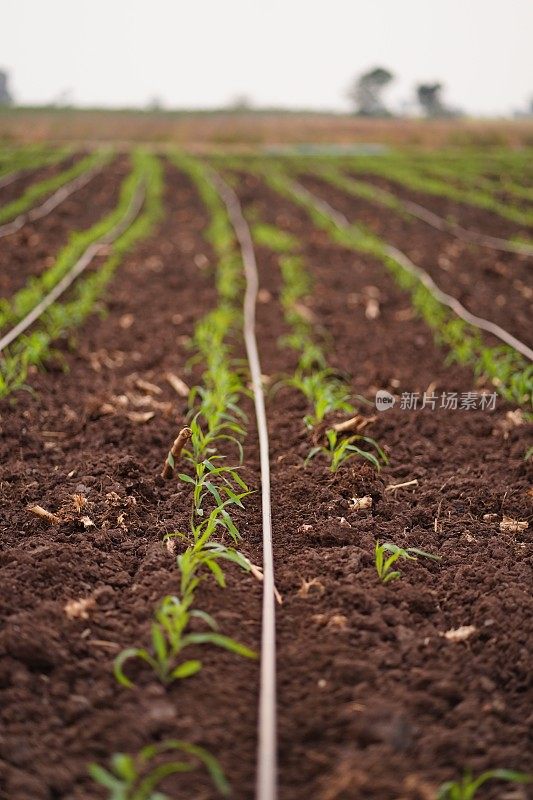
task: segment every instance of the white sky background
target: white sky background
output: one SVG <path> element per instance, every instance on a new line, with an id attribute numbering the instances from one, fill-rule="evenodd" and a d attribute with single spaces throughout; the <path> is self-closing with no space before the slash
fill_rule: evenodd
<path id="1" fill-rule="evenodd" d="M 533 93 L 533 0 L 283 0 L 74 0 L 2 0 L 0 11 L 0 66 L 10 71 L 12 90 L 20 103 L 39 104 L 54 101 L 67 89 L 75 105 L 142 106 L 157 95 L 166 107 L 210 107 L 223 105 L 244 93 L 257 105 L 265 105 L 348 110 L 345 91 L 353 76 L 375 65 L 385 66 L 398 76 L 386 97 L 396 109 L 403 100 L 412 99 L 414 84 L 419 81 L 443 81 L 447 103 L 483 115 L 505 114 L 525 107 Z"/>

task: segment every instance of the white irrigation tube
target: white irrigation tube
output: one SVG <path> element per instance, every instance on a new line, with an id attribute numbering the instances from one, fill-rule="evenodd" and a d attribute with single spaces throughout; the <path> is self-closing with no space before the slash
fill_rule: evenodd
<path id="1" fill-rule="evenodd" d="M 448 307 L 458 316 L 469 324 L 493 335 L 514 349 L 529 360 L 533 362 L 533 350 L 522 342 L 496 324 L 470 313 L 457 299 L 441 290 L 427 272 L 413 263 L 403 252 L 391 245 L 384 245 L 384 252 L 405 270 L 416 277 L 440 303 Z M 298 195 L 310 202 L 320 211 L 330 217 L 339 228 L 348 228 L 352 227 L 348 218 L 325 201 L 317 197 L 300 184 L 296 182 L 291 182 L 292 190 Z"/>
<path id="2" fill-rule="evenodd" d="M 276 651 L 275 628 L 275 593 L 271 514 L 269 446 L 267 424 L 259 358 L 255 330 L 255 316 L 258 287 L 258 273 L 251 233 L 243 214 L 238 197 L 227 183 L 217 173 L 211 171 L 211 180 L 226 206 L 229 217 L 240 245 L 246 281 L 246 289 L 244 301 L 244 338 L 251 375 L 259 440 L 261 473 L 263 541 L 263 592 L 261 656 L 256 791 L 256 800 L 275 800 L 277 796 Z"/>
<path id="3" fill-rule="evenodd" d="M 26 223 L 30 223 L 42 218 L 48 214 L 75 192 L 79 190 L 89 183 L 103 168 L 104 164 L 97 164 L 62 186 L 51 195 L 47 199 L 44 203 L 21 214 L 13 220 L 0 226 L 0 238 L 10 235 L 21 229 Z"/>
<path id="4" fill-rule="evenodd" d="M 88 247 L 80 258 L 69 271 L 37 305 L 15 326 L 0 339 L 0 353 L 31 326 L 65 292 L 90 264 L 103 248 L 109 246 L 124 233 L 138 215 L 143 205 L 145 194 L 145 186 L 141 181 L 124 216 L 116 226 L 108 233 Z"/>

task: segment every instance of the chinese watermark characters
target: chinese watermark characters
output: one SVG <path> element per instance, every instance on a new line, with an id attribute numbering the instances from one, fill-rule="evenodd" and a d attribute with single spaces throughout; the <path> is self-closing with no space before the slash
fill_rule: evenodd
<path id="1" fill-rule="evenodd" d="M 428 409 L 433 410 L 441 409 L 446 410 L 458 410 L 462 411 L 475 410 L 490 411 L 496 408 L 497 392 L 492 393 L 472 391 L 462 392 L 448 392 L 444 391 L 439 393 L 431 392 L 401 392 L 398 404 L 400 409 L 411 411 Z M 384 411 L 396 404 L 397 398 L 385 390 L 381 390 L 376 393 L 375 404 L 378 411 Z"/>

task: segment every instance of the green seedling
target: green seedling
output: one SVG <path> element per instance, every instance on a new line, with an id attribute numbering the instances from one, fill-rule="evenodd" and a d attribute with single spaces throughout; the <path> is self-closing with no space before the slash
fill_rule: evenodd
<path id="1" fill-rule="evenodd" d="M 204 509 L 203 505 L 205 497 L 208 493 L 215 501 L 217 508 L 224 509 L 229 505 L 234 504 L 243 509 L 242 500 L 251 493 L 248 487 L 239 475 L 236 467 L 215 466 L 212 462 L 223 458 L 214 454 L 210 460 L 206 459 L 195 464 L 195 476 L 192 477 L 184 473 L 179 473 L 180 480 L 193 485 L 193 504 L 195 513 L 200 516 L 204 516 Z"/>
<path id="2" fill-rule="evenodd" d="M 192 434 L 189 446 L 185 451 L 185 456 L 193 463 L 198 463 L 216 451 L 216 443 L 225 440 L 231 442 L 236 446 L 239 456 L 239 462 L 242 463 L 243 453 L 241 442 L 245 432 L 241 422 L 241 414 L 237 415 L 226 403 L 223 411 L 211 414 L 207 402 L 201 404 L 195 414 L 190 423 Z M 204 420 L 205 426 L 201 425 L 200 420 Z M 195 391 L 199 387 L 194 387 Z"/>
<path id="3" fill-rule="evenodd" d="M 285 381 L 286 385 L 292 386 L 302 393 L 313 407 L 313 413 L 308 415 L 303 419 L 306 425 L 310 430 L 321 423 L 327 414 L 334 412 L 354 413 L 354 408 L 349 401 L 349 396 L 344 385 L 334 374 L 333 370 L 325 369 L 309 374 L 298 372 L 293 376 Z"/>
<path id="4" fill-rule="evenodd" d="M 124 668 L 125 664 L 132 659 L 139 659 L 149 665 L 163 684 L 191 677 L 201 670 L 202 662 L 197 659 L 182 659 L 183 650 L 192 645 L 212 644 L 244 657 L 257 658 L 256 653 L 233 639 L 218 632 L 215 620 L 204 611 L 189 608 L 194 598 L 193 592 L 195 587 L 190 583 L 191 589 L 184 600 L 174 596 L 167 596 L 161 602 L 155 613 L 155 620 L 151 625 L 152 651 L 142 648 L 128 648 L 121 652 L 114 662 L 114 673 L 117 680 L 121 685 L 131 689 L 134 685 L 132 680 L 125 675 Z M 198 619 L 207 624 L 210 630 L 202 632 L 185 633 L 192 619 Z"/>
<path id="5" fill-rule="evenodd" d="M 168 800 L 167 795 L 157 790 L 161 783 L 169 776 L 193 771 L 199 767 L 205 767 L 217 791 L 224 797 L 230 796 L 230 788 L 218 760 L 202 747 L 179 740 L 172 739 L 144 748 L 135 756 L 117 752 L 111 759 L 111 770 L 106 769 L 97 764 L 90 764 L 89 772 L 93 780 L 108 791 L 107 800 Z M 168 755 L 176 754 L 177 758 L 168 761 Z"/>
<path id="6" fill-rule="evenodd" d="M 393 543 L 387 542 L 381 544 L 377 541 L 375 547 L 375 565 L 377 573 L 380 579 L 384 584 L 401 578 L 401 571 L 392 569 L 393 565 L 401 558 L 409 560 L 416 561 L 418 557 L 423 557 L 435 561 L 440 561 L 442 557 L 428 553 L 417 548 L 410 547 L 405 549 L 399 547 Z M 385 553 L 391 553 L 390 557 L 385 557 Z"/>
<path id="7" fill-rule="evenodd" d="M 438 791 L 437 800 L 473 800 L 481 786 L 490 780 L 499 780 L 509 782 L 525 784 L 533 782 L 533 776 L 518 772 L 505 769 L 494 769 L 484 772 L 475 779 L 469 770 L 462 779 L 458 781 L 450 781 L 441 785 Z"/>
<path id="8" fill-rule="evenodd" d="M 278 342 L 279 346 L 289 348 L 299 353 L 298 366 L 298 371 L 304 373 L 316 370 L 324 370 L 326 367 L 326 359 L 322 349 L 319 345 L 312 341 L 306 332 L 295 330 L 293 332 L 279 337 Z"/>
<path id="9" fill-rule="evenodd" d="M 299 243 L 295 237 L 275 226 L 261 222 L 257 222 L 252 227 L 252 235 L 256 244 L 266 247 L 275 252 L 282 253 L 292 252 L 298 249 Z"/>
<path id="10" fill-rule="evenodd" d="M 221 587 L 225 586 L 224 576 L 219 564 L 219 560 L 226 560 L 236 564 L 247 571 L 250 567 L 246 559 L 237 551 L 214 540 L 215 533 L 220 529 L 229 533 L 234 542 L 239 542 L 240 534 L 224 505 L 215 508 L 209 515 L 200 522 L 192 521 L 190 534 L 176 532 L 166 535 L 166 540 L 178 539 L 187 543 L 188 547 L 178 558 L 178 565 L 182 574 L 182 593 L 188 590 L 189 579 L 197 573 L 202 566 L 208 567 Z"/>
<path id="11" fill-rule="evenodd" d="M 331 472 L 336 472 L 342 464 L 351 458 L 358 457 L 368 461 L 379 471 L 381 467 L 381 463 L 386 464 L 388 459 L 383 451 L 374 439 L 357 434 L 347 437 L 341 437 L 334 429 L 328 429 L 326 433 L 327 445 L 314 446 L 310 451 L 306 460 L 306 464 L 318 454 L 322 454 L 329 460 Z M 361 444 L 368 445 L 374 449 L 375 453 L 360 446 Z"/>

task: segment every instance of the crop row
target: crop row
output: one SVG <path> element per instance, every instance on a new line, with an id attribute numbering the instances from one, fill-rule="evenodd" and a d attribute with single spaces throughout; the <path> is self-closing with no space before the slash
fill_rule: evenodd
<path id="1" fill-rule="evenodd" d="M 209 173 L 199 161 L 176 155 L 173 162 L 194 181 L 212 220 L 207 235 L 217 257 L 217 306 L 196 324 L 189 366 L 202 369 L 201 379 L 189 394 L 187 419 L 169 452 L 162 472 L 166 478 L 176 477 L 190 490 L 189 527 L 167 535 L 165 544 L 176 555 L 177 593 L 161 598 L 154 611 L 149 645 L 135 644 L 121 652 L 113 665 L 117 682 L 130 689 L 140 668 L 148 667 L 164 685 L 187 679 L 203 667 L 198 657 L 186 657 L 188 647 L 219 646 L 245 657 L 254 658 L 256 653 L 219 631 L 216 619 L 197 606 L 198 589 L 208 579 L 223 588 L 227 581 L 224 563 L 235 564 L 247 573 L 256 570 L 239 548 L 241 537 L 233 515 L 251 491 L 241 477 L 246 420 L 242 407 L 247 391 L 247 374 L 238 355 L 237 341 L 241 327 L 242 266 L 226 211 L 209 179 Z M 387 459 L 377 442 L 361 434 L 363 418 L 357 413 L 343 378 L 328 366 L 328 352 L 304 303 L 313 290 L 299 240 L 255 217 L 251 218 L 254 242 L 277 254 L 281 278 L 280 300 L 289 333 L 280 339 L 279 346 L 293 350 L 298 361 L 294 373 L 280 377 L 274 392 L 289 386 L 303 393 L 310 407 L 304 419 L 311 443 L 308 458 L 325 457 L 334 472 L 349 458 L 361 457 L 377 468 Z M 525 365 L 513 360 L 503 369 L 504 350 L 484 348 L 477 332 L 450 317 L 384 250 L 381 240 L 359 226 L 344 231 L 296 190 L 285 173 L 271 169 L 264 174 L 271 187 L 306 209 L 314 223 L 346 249 L 374 255 L 387 266 L 403 288 L 410 291 L 413 303 L 435 330 L 438 340 L 446 343 L 456 360 L 469 364 L 498 382 L 503 395 L 523 402 L 530 389 L 531 371 L 526 375 Z M 91 311 L 124 255 L 140 237 L 146 236 L 162 213 L 162 174 L 159 159 L 144 153 L 136 154 L 134 171 L 123 186 L 120 203 L 127 208 L 140 181 L 146 182 L 146 202 L 141 216 L 116 242 L 108 259 L 89 277 L 79 281 L 69 302 L 53 305 L 32 335 L 17 343 L 3 365 L 5 393 L 22 384 L 29 366 L 39 364 L 49 355 L 52 341 L 81 322 Z M 179 739 L 149 745 L 134 756 L 116 752 L 109 769 L 92 764 L 92 777 L 109 792 L 109 800 L 165 800 L 158 787 L 165 778 L 204 766 L 220 794 L 227 795 L 231 790 L 216 758 L 203 748 Z M 374 562 L 378 579 L 385 584 L 400 579 L 399 560 L 438 557 L 418 549 L 375 541 Z M 506 770 L 491 770 L 475 778 L 467 774 L 461 781 L 445 783 L 439 790 L 439 800 L 469 800 L 489 778 L 526 782 L 528 777 Z M 59 279 L 90 242 L 65 259 L 63 268 L 38 287 L 32 302 Z M 348 429 L 336 421 L 343 415 L 353 415 Z M 522 371 L 515 382 L 511 374 L 518 363 Z"/>
<path id="2" fill-rule="evenodd" d="M 279 345 L 296 351 L 298 360 L 295 372 L 278 383 L 278 388 L 282 384 L 300 391 L 313 410 L 302 419 L 313 441 L 305 464 L 318 455 L 324 456 L 334 473 L 349 459 L 356 457 L 368 461 L 377 471 L 389 461 L 383 450 L 375 440 L 360 433 L 373 419 L 362 416 L 351 401 L 347 383 L 327 364 L 327 350 L 315 333 L 315 324 L 311 321 L 305 301 L 313 291 L 311 279 L 300 251 L 302 246 L 295 235 L 260 220 L 254 209 L 252 233 L 256 244 L 268 248 L 277 254 L 281 280 L 280 302 L 290 333 L 279 338 Z M 439 561 L 439 557 L 416 548 L 403 549 L 393 543 L 376 541 L 374 557 L 377 576 L 384 583 L 398 579 L 402 573 L 391 568 L 399 558 L 414 560 L 419 556 Z M 352 416 L 339 422 L 339 415 L 348 415 Z"/>
<path id="3" fill-rule="evenodd" d="M 518 182 L 512 171 L 508 173 L 505 169 L 498 169 L 498 177 L 486 176 L 487 164 L 473 162 L 466 158 L 459 158 L 450 163 L 446 163 L 439 159 L 432 159 L 426 163 L 410 162 L 411 168 L 431 178 L 435 178 L 441 181 L 453 181 L 460 189 L 478 189 L 486 193 L 492 194 L 504 192 L 513 199 L 533 201 L 533 189 Z"/>
<path id="4" fill-rule="evenodd" d="M 533 367 L 512 348 L 505 345 L 500 347 L 486 347 L 478 330 L 457 317 L 441 304 L 416 276 L 409 272 L 387 252 L 386 243 L 361 224 L 341 229 L 330 215 L 316 205 L 308 195 L 298 192 L 285 172 L 280 169 L 274 170 L 271 166 L 261 174 L 271 187 L 305 209 L 314 223 L 327 232 L 332 240 L 345 248 L 374 256 L 386 266 L 400 286 L 410 294 L 412 305 L 434 331 L 436 341 L 449 349 L 449 358 L 460 364 L 471 366 L 476 376 L 488 378 L 503 397 L 522 405 L 528 405 L 532 403 Z"/>
<path id="5" fill-rule="evenodd" d="M 475 244 L 480 244 L 503 251 L 532 254 L 533 249 L 527 241 L 509 240 L 496 237 L 463 228 L 457 223 L 446 218 L 440 217 L 417 203 L 401 199 L 392 192 L 365 181 L 349 177 L 341 171 L 338 166 L 328 164 L 321 167 L 317 167 L 313 174 L 353 196 L 385 208 L 394 213 L 404 218 L 412 217 L 422 220 L 438 230 L 447 232 L 465 241 Z"/>
<path id="6" fill-rule="evenodd" d="M 533 212 L 529 209 L 498 198 L 499 185 L 490 181 L 484 183 L 469 183 L 465 178 L 461 181 L 461 173 L 458 167 L 457 180 L 451 180 L 451 167 L 443 167 L 441 175 L 430 170 L 431 161 L 412 160 L 402 153 L 394 153 L 370 156 L 346 157 L 333 160 L 329 158 L 313 158 L 313 168 L 328 171 L 333 167 L 337 171 L 341 170 L 349 175 L 374 176 L 390 181 L 413 191 L 467 205 L 494 213 L 502 218 L 524 226 L 531 226 L 533 222 Z M 284 166 L 290 169 L 304 171 L 308 169 L 310 161 L 307 157 L 294 156 L 283 159 Z M 516 199 L 523 202 L 525 189 L 521 189 Z M 516 237 L 519 242 L 522 237 Z"/>
<path id="7" fill-rule="evenodd" d="M 496 198 L 492 192 L 474 188 L 462 188 L 454 185 L 442 179 L 414 171 L 410 165 L 402 164 L 397 159 L 386 158 L 358 158 L 345 162 L 345 167 L 355 172 L 370 173 L 399 183 L 413 190 L 423 192 L 455 201 L 472 205 L 487 211 L 491 211 L 506 219 L 521 225 L 533 225 L 533 211 L 517 207 Z"/>
<path id="8" fill-rule="evenodd" d="M 307 457 L 307 463 L 319 454 L 325 457 L 334 473 L 347 460 L 356 457 L 366 460 L 379 470 L 381 464 L 387 461 L 384 452 L 375 440 L 358 432 L 365 427 L 365 420 L 355 412 L 345 381 L 328 366 L 326 351 L 316 336 L 304 302 L 312 291 L 311 281 L 303 258 L 298 252 L 301 246 L 295 237 L 274 226 L 261 222 L 256 222 L 251 230 L 256 244 L 268 247 L 279 255 L 279 265 L 282 281 L 280 300 L 290 333 L 280 338 L 280 346 L 289 347 L 297 353 L 298 361 L 294 374 L 286 377 L 279 382 L 276 388 L 286 385 L 301 392 L 311 407 L 310 412 L 304 418 L 304 424 L 315 441 Z M 333 425 L 332 420 L 338 414 L 351 415 L 352 432 L 345 424 Z M 321 443 L 316 443 L 318 429 L 324 428 Z"/>
<path id="9" fill-rule="evenodd" d="M 309 312 L 306 300 L 314 291 L 306 265 L 302 244 L 295 235 L 262 220 L 257 208 L 252 205 L 249 213 L 254 240 L 257 246 L 269 249 L 276 254 L 281 280 L 280 299 L 289 333 L 279 338 L 279 346 L 294 349 L 298 357 L 295 374 L 280 382 L 302 391 L 313 411 L 303 419 L 314 440 L 324 433 L 324 421 L 330 425 L 325 432 L 327 444 L 313 447 L 310 452 L 311 457 L 321 452 L 327 457 L 333 469 L 337 469 L 345 460 L 341 449 L 337 460 L 335 449 L 342 442 L 349 443 L 360 436 L 352 437 L 349 431 L 366 422 L 361 415 L 336 425 L 331 423 L 336 414 L 353 414 L 357 410 L 351 405 L 346 384 L 328 368 L 327 349 L 317 336 L 317 323 Z M 402 560 L 415 561 L 419 558 L 440 561 L 440 557 L 415 547 L 400 547 L 392 542 L 382 542 L 375 540 L 374 563 L 378 579 L 385 585 L 400 579 L 402 574 L 398 566 Z M 508 770 L 493 769 L 475 777 L 467 771 L 460 780 L 445 782 L 438 791 L 438 800 L 466 800 L 473 797 L 486 782 L 493 779 L 522 783 L 530 782 L 530 776 Z M 360 456 L 379 468 L 379 463 L 355 447 L 348 457 Z M 374 441 L 362 436 L 375 447 L 383 462 L 384 454 Z"/>
<path id="10" fill-rule="evenodd" d="M 217 306 L 203 316 L 195 326 L 189 368 L 202 366 L 201 380 L 189 392 L 186 421 L 168 454 L 162 473 L 164 478 L 171 479 L 175 476 L 190 489 L 189 528 L 166 534 L 165 543 L 176 556 L 179 591 L 160 600 L 154 611 L 149 647 L 131 646 L 122 651 L 114 661 L 114 676 L 123 687 L 132 688 L 134 681 L 125 673 L 133 659 L 149 667 L 164 685 L 190 678 L 202 669 L 201 659 L 186 656 L 187 648 L 211 645 L 223 648 L 241 657 L 256 658 L 255 652 L 220 631 L 215 618 L 197 606 L 198 588 L 210 578 L 222 589 L 228 580 L 223 564 L 232 563 L 247 572 L 257 571 L 238 547 L 242 539 L 234 515 L 234 509 L 244 509 L 243 502 L 251 492 L 241 475 L 247 417 L 241 407 L 246 394 L 246 370 L 234 351 L 242 324 L 240 302 L 242 287 L 242 268 L 225 210 L 202 165 L 185 157 L 175 156 L 174 162 L 195 184 L 210 215 L 210 225 L 206 235 L 217 257 Z M 112 760 L 113 773 L 93 765 L 91 772 L 97 781 L 111 790 L 110 799 L 119 796 L 130 799 L 156 797 L 145 790 L 147 784 L 154 792 L 161 780 L 174 772 L 180 772 L 184 762 L 166 759 L 163 765 L 157 761 L 163 750 L 168 757 L 175 748 L 188 757 L 187 770 L 200 763 L 207 769 L 217 790 L 224 796 L 230 793 L 229 786 L 216 759 L 203 748 L 171 740 L 158 749 L 152 745 L 135 756 L 115 755 Z M 129 775 L 120 767 L 127 758 Z"/>
<path id="11" fill-rule="evenodd" d="M 32 146 L 15 149 L 9 148 L 5 149 L 0 152 L 0 188 L 5 181 L 5 184 L 28 170 L 37 169 L 42 167 L 56 164 L 65 159 L 71 152 L 71 148 L 66 146 L 59 148 L 50 148 L 47 146 L 36 145 Z"/>
<path id="12" fill-rule="evenodd" d="M 96 166 L 105 164 L 111 157 L 111 153 L 107 151 L 97 151 L 85 157 L 69 168 L 41 181 L 34 183 L 18 198 L 0 208 L 0 224 L 4 223 L 15 218 L 29 209 L 44 196 L 51 194 L 62 186 L 80 175 Z"/>
<path id="13" fill-rule="evenodd" d="M 9 348 L 4 350 L 0 368 L 0 397 L 5 396 L 24 385 L 31 367 L 39 367 L 51 354 L 52 343 L 60 336 L 74 329 L 92 312 L 95 305 L 126 253 L 130 251 L 139 240 L 147 236 L 162 213 L 162 173 L 160 161 L 151 154 L 139 151 L 134 154 L 134 166 L 132 172 L 124 181 L 117 207 L 89 230 L 73 234 L 51 267 L 39 277 L 32 280 L 11 299 L 1 303 L 0 310 L 0 326 L 4 327 L 21 319 L 39 303 L 45 293 L 54 287 L 57 283 L 76 263 L 89 246 L 111 232 L 122 220 L 140 188 L 144 186 L 145 196 L 142 211 L 133 222 L 112 244 L 103 264 L 91 274 L 77 281 L 68 299 L 62 302 L 56 302 L 41 316 L 38 323 L 29 334 L 18 337 Z"/>
<path id="14" fill-rule="evenodd" d="M 530 151 L 512 153 L 505 151 L 491 151 L 490 156 L 482 156 L 477 151 L 467 152 L 442 151 L 435 153 L 408 152 L 388 153 L 384 157 L 386 161 L 401 166 L 402 170 L 408 170 L 420 179 L 434 179 L 440 182 L 452 182 L 460 191 L 480 190 L 484 193 L 492 195 L 503 192 L 519 200 L 531 200 L 533 196 L 532 190 L 526 185 L 530 161 Z"/>
<path id="15" fill-rule="evenodd" d="M 305 424 L 314 439 L 324 434 L 324 421 L 330 425 L 325 432 L 327 446 L 321 445 L 311 448 L 310 455 L 324 453 L 335 471 L 343 462 L 342 450 L 337 462 L 334 447 L 343 442 L 349 443 L 352 439 L 350 432 L 366 421 L 360 415 L 337 425 L 331 424 L 336 414 L 355 414 L 355 408 L 351 405 L 346 384 L 328 368 L 327 349 L 317 335 L 317 323 L 310 313 L 305 301 L 314 291 L 306 265 L 302 244 L 295 235 L 262 220 L 258 208 L 252 205 L 248 214 L 252 227 L 253 238 L 257 246 L 268 249 L 276 254 L 281 280 L 280 300 L 289 333 L 281 337 L 278 343 L 281 348 L 288 347 L 296 351 L 298 361 L 294 375 L 281 380 L 278 384 L 290 385 L 303 393 L 313 410 L 304 419 Z M 402 560 L 416 561 L 419 557 L 439 562 L 441 557 L 415 547 L 401 547 L 391 542 L 375 541 L 374 562 L 378 579 L 385 585 L 401 579 L 399 565 Z M 529 782 L 528 776 L 507 770 L 490 770 L 476 777 L 467 772 L 461 780 L 445 782 L 438 791 L 438 800 L 463 800 L 474 797 L 478 789 L 488 781 L 495 778 L 517 782 Z M 349 457 L 356 455 L 371 461 L 368 453 L 352 452 Z M 383 451 L 370 439 L 381 455 Z"/>

